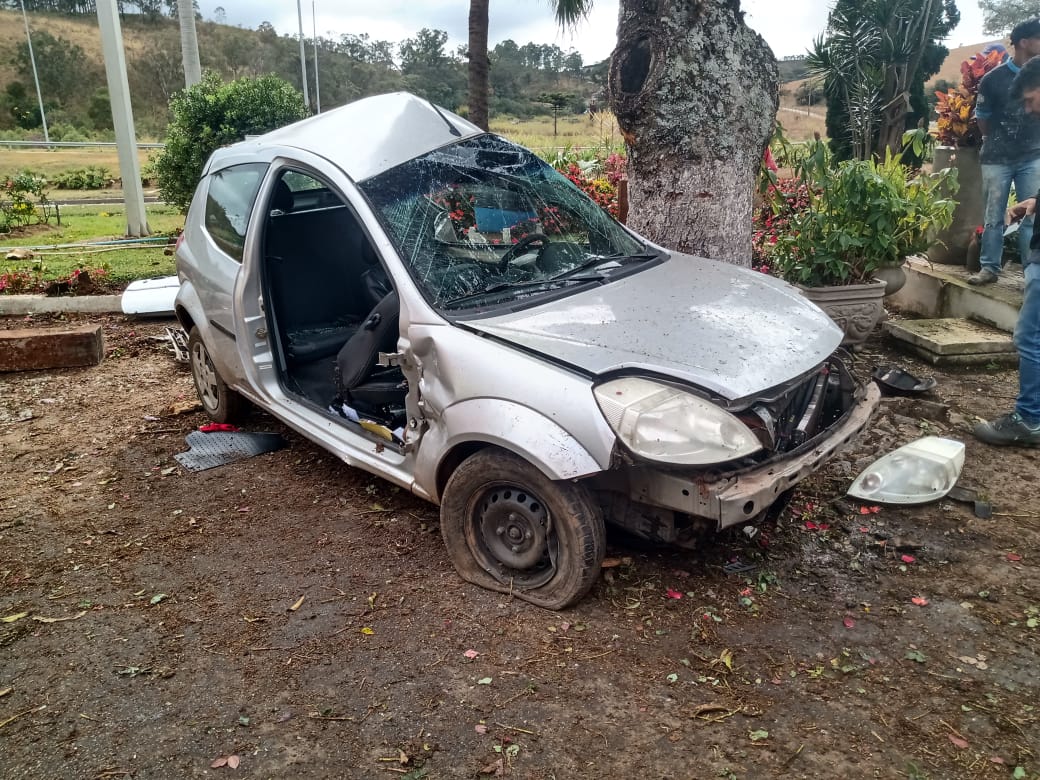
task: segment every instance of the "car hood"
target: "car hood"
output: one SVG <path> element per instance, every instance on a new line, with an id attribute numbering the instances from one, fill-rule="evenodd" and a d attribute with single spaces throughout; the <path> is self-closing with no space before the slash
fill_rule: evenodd
<path id="1" fill-rule="evenodd" d="M 788 284 L 760 273 L 721 262 L 675 253 L 669 260 L 624 278 L 522 311 L 465 322 L 469 327 L 598 375 L 614 372 L 666 374 L 732 400 L 752 396 L 797 377 L 818 365 L 839 346 L 843 335 L 828 316 Z"/>

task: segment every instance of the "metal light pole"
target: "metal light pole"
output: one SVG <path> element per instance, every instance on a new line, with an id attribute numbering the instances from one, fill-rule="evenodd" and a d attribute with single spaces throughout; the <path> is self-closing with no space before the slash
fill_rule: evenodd
<path id="1" fill-rule="evenodd" d="M 149 235 L 149 229 L 147 224 L 128 82 L 123 44 L 116 0 L 96 0 L 96 4 L 116 139 L 121 178 L 123 186 L 127 223 L 127 236 L 140 237 Z"/>
<path id="2" fill-rule="evenodd" d="M 28 49 L 38 100 L 39 107 L 45 140 L 49 144 L 49 134 L 45 114 L 37 68 L 31 41 L 31 37 L 24 4 L 24 0 L 19 0 L 26 32 Z"/>
<path id="3" fill-rule="evenodd" d="M 318 40 L 316 30 L 316 15 L 315 0 L 312 0 L 313 45 L 314 62 L 315 84 L 316 113 L 321 114 L 319 73 L 318 62 Z"/>
<path id="4" fill-rule="evenodd" d="M 297 0 L 299 27 L 299 37 L 300 59 L 302 78 L 302 89 L 305 104 L 309 110 L 310 106 L 306 61 L 302 15 L 302 11 L 301 0 Z"/>

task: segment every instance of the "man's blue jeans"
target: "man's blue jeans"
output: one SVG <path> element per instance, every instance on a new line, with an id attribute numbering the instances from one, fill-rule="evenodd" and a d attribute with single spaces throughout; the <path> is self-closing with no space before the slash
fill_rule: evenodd
<path id="1" fill-rule="evenodd" d="M 1014 182 L 1018 202 L 1033 197 L 1040 191 L 1040 158 L 1006 164 L 985 164 L 981 165 L 983 190 L 985 204 L 984 221 L 984 231 L 981 242 L 980 266 L 999 275 L 1002 265 L 1004 220 L 1011 186 Z M 1017 234 L 1021 259 L 1029 256 L 1029 245 L 1033 232 L 1034 214 L 1024 219 Z"/>
<path id="2" fill-rule="evenodd" d="M 1032 426 L 1040 423 L 1040 263 L 1034 262 L 1025 265 L 1025 275 L 1026 283 L 1023 302 L 1015 329 L 1014 340 L 1019 356 L 1020 389 L 1016 405 L 1016 410 L 1026 423 Z M 1033 258 L 1040 259 L 1038 249 Z"/>

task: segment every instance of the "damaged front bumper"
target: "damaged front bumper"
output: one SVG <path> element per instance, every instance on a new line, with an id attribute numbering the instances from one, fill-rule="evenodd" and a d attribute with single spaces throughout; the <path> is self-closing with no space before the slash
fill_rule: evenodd
<path id="1" fill-rule="evenodd" d="M 709 522 L 719 529 L 755 520 L 791 488 L 817 470 L 838 450 L 859 434 L 865 428 L 880 399 L 880 391 L 876 384 L 870 382 L 845 416 L 822 436 L 804 447 L 747 470 L 707 476 L 639 467 L 623 469 L 628 484 L 623 488 L 615 481 L 619 474 L 610 471 L 613 486 L 600 485 L 614 495 L 610 510 L 616 521 L 639 535 L 665 542 L 682 541 L 684 523 L 673 516 L 675 512 Z M 627 498 L 619 501 L 618 490 L 627 491 Z"/>

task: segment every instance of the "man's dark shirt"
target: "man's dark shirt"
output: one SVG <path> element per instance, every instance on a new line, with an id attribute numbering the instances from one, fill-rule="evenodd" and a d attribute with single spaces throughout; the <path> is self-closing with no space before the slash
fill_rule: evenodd
<path id="1" fill-rule="evenodd" d="M 980 161 L 984 164 L 1010 164 L 1040 157 L 1040 118 L 1026 113 L 1021 100 L 1014 100 L 1010 94 L 1012 82 L 1020 69 L 1012 61 L 1008 61 L 986 74 L 980 83 L 976 106 L 976 116 L 989 121 L 990 131 L 984 142 L 980 155 Z"/>

